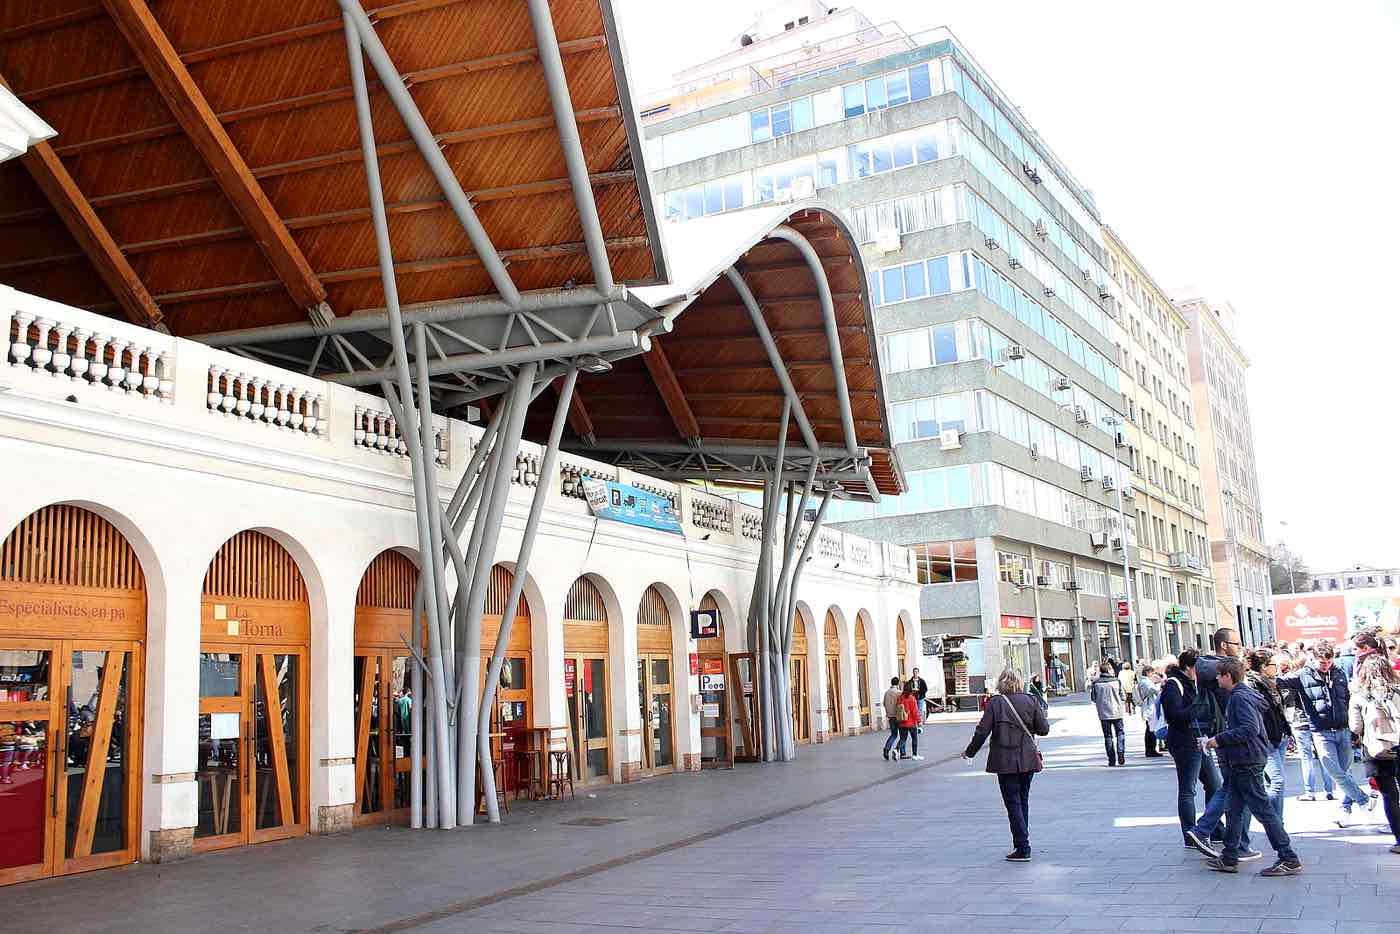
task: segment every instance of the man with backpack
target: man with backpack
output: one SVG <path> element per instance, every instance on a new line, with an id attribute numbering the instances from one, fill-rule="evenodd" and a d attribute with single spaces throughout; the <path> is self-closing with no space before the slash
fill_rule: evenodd
<path id="1" fill-rule="evenodd" d="M 1318 757 L 1323 767 L 1342 792 L 1341 810 L 1335 821 L 1339 827 L 1348 827 L 1354 805 L 1361 805 L 1373 809 L 1376 802 L 1360 785 L 1351 774 L 1352 755 L 1352 737 L 1348 720 L 1350 697 L 1347 677 L 1335 663 L 1335 650 L 1331 640 L 1322 639 L 1310 649 L 1311 663 L 1298 671 L 1277 678 L 1279 685 L 1296 688 L 1303 715 L 1308 722 L 1316 744 Z"/>
<path id="2" fill-rule="evenodd" d="M 1269 714 L 1269 702 L 1244 683 L 1244 666 L 1238 658 L 1229 657 L 1220 660 L 1216 668 L 1218 687 L 1227 694 L 1226 727 L 1204 743 L 1207 749 L 1217 750 L 1227 777 L 1228 797 L 1226 834 L 1223 848 L 1218 855 L 1198 836 L 1188 831 L 1188 840 L 1211 858 L 1208 864 L 1215 872 L 1238 873 L 1238 863 L 1243 857 L 1240 840 L 1251 816 L 1262 824 L 1277 855 L 1276 863 L 1261 872 L 1262 877 L 1280 877 L 1300 874 L 1303 868 L 1279 817 L 1268 800 L 1263 783 L 1264 764 L 1269 753 L 1265 722 Z"/>
<path id="3" fill-rule="evenodd" d="M 1175 763 L 1178 787 L 1178 815 L 1185 846 L 1193 849 L 1193 844 L 1185 836 L 1196 824 L 1196 787 L 1203 786 L 1206 801 L 1211 800 L 1222 784 L 1213 759 L 1201 749 L 1200 741 L 1213 731 L 1215 714 L 1214 702 L 1209 695 L 1199 689 L 1196 670 L 1199 653 L 1189 646 L 1179 654 L 1177 664 L 1168 665 L 1153 715 L 1154 731 L 1162 738 Z"/>
<path id="4" fill-rule="evenodd" d="M 1292 732 L 1281 692 L 1277 680 L 1280 670 L 1279 659 L 1272 649 L 1256 649 L 1249 653 L 1246 683 L 1267 701 L 1268 708 L 1264 718 L 1270 752 L 1264 770 L 1268 798 L 1278 817 L 1282 821 L 1286 787 L 1285 755 Z"/>
<path id="5" fill-rule="evenodd" d="M 1243 647 L 1238 630 L 1230 627 L 1220 627 L 1212 636 L 1213 653 L 1199 656 L 1196 667 L 1197 681 L 1200 692 L 1211 699 L 1213 706 L 1210 727 L 1204 735 L 1215 735 L 1225 728 L 1225 711 L 1229 695 L 1218 683 L 1217 674 L 1220 664 L 1227 659 L 1240 657 Z M 1224 838 L 1224 820 L 1229 798 L 1230 774 L 1222 768 L 1220 772 L 1221 784 L 1208 799 L 1205 809 L 1192 830 L 1198 838 L 1219 842 Z M 1263 854 L 1251 847 L 1247 822 L 1242 831 L 1240 859 L 1246 861 L 1260 858 Z"/>

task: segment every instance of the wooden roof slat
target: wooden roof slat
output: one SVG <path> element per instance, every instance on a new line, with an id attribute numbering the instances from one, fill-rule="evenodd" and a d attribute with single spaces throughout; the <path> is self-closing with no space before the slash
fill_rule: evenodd
<path id="1" fill-rule="evenodd" d="M 699 426 L 662 345 L 661 341 L 654 341 L 651 349 L 641 356 L 646 368 L 679 435 L 686 440 L 701 438 Z"/>
<path id="2" fill-rule="evenodd" d="M 20 160 L 42 190 L 86 256 L 117 300 L 128 319 L 137 324 L 163 330 L 163 317 L 159 307 L 77 185 L 47 141 L 39 141 Z"/>
<path id="3" fill-rule="evenodd" d="M 100 17 L 103 11 L 101 5 L 95 4 L 90 6 L 81 8 L 49 17 L 18 24 L 0 31 L 0 43 L 4 43 L 54 30 Z"/>
<path id="4" fill-rule="evenodd" d="M 326 291 L 279 217 L 153 15 L 144 0 L 102 0 L 165 102 L 237 211 L 295 303 L 306 310 L 325 303 Z"/>

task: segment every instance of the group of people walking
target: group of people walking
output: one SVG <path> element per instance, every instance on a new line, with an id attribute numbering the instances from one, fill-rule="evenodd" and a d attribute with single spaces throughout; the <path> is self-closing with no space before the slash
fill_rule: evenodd
<path id="1" fill-rule="evenodd" d="M 1177 778 L 1177 810 L 1184 846 L 1201 852 L 1215 872 L 1238 873 L 1239 863 L 1260 858 L 1247 833 L 1251 817 L 1260 823 L 1277 858 L 1260 875 L 1277 878 L 1302 873 L 1303 865 L 1284 826 L 1285 761 L 1294 748 L 1302 759 L 1304 791 L 1297 801 L 1318 801 L 1318 791 L 1338 803 L 1334 823 L 1347 828 L 1359 810 L 1373 811 L 1380 801 L 1396 843 L 1389 851 L 1400 855 L 1400 652 L 1374 633 L 1361 633 L 1347 647 L 1350 673 L 1338 661 L 1337 647 L 1327 640 L 1289 646 L 1267 645 L 1246 653 L 1236 629 L 1216 630 L 1208 654 L 1189 648 L 1172 657 L 1133 668 L 1105 659 L 1088 689 L 1101 723 L 1108 766 L 1118 768 L 1126 765 L 1126 715 L 1139 708 L 1145 724 L 1144 756 L 1171 755 Z M 1032 776 L 1043 767 L 1036 737 L 1048 735 L 1049 725 L 1041 698 L 1030 695 L 1019 673 L 1009 668 L 997 678 L 997 687 L 963 755 L 971 759 L 990 738 L 987 772 L 997 773 L 1013 839 L 1010 861 L 1030 860 L 1028 799 Z M 1374 795 L 1352 776 L 1353 748 L 1359 752 Z M 1204 789 L 1206 809 L 1196 812 L 1196 788 Z"/>
<path id="2" fill-rule="evenodd" d="M 882 699 L 882 703 L 889 728 L 889 735 L 883 747 L 883 758 L 888 761 L 924 759 L 918 754 L 920 726 L 926 718 L 928 686 L 916 667 L 907 681 L 903 681 L 897 676 L 892 677 L 890 684 Z M 912 741 L 912 754 L 905 751 Z"/>

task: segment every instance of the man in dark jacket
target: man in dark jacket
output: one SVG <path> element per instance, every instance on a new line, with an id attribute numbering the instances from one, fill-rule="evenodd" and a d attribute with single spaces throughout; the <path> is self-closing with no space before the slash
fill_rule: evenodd
<path id="1" fill-rule="evenodd" d="M 1178 784 L 1178 815 L 1183 835 L 1196 824 L 1196 788 L 1198 784 L 1204 786 L 1205 800 L 1209 802 L 1223 783 L 1212 757 L 1202 750 L 1199 742 L 1213 731 L 1214 703 L 1212 698 L 1198 689 L 1196 678 L 1198 651 L 1188 647 L 1179 654 L 1177 664 L 1168 667 L 1161 689 L 1162 710 L 1168 726 L 1166 744 L 1175 764 Z M 1185 846 L 1192 847 L 1191 841 L 1185 840 Z"/>
<path id="2" fill-rule="evenodd" d="M 908 682 L 910 688 L 917 702 L 920 718 L 920 725 L 925 720 L 927 715 L 926 700 L 928 692 L 928 684 L 920 675 L 918 668 L 913 668 L 911 677 Z"/>
<path id="3" fill-rule="evenodd" d="M 1336 820 L 1338 826 L 1346 826 L 1354 804 L 1374 807 L 1374 801 L 1351 774 L 1352 740 L 1348 720 L 1350 694 L 1346 676 L 1335 663 L 1335 651 L 1331 641 L 1323 639 L 1310 649 L 1310 663 L 1298 671 L 1278 676 L 1280 688 L 1289 687 L 1297 690 L 1302 716 L 1306 719 L 1315 744 L 1316 753 L 1325 771 L 1342 790 L 1341 813 Z"/>
<path id="4" fill-rule="evenodd" d="M 1230 658 L 1238 659 L 1242 652 L 1242 644 L 1238 631 L 1229 627 L 1220 627 L 1212 636 L 1213 653 L 1199 656 L 1196 668 L 1197 684 L 1201 692 L 1213 699 L 1214 707 L 1211 727 L 1207 731 L 1207 736 L 1224 730 L 1224 713 L 1229 693 L 1220 688 L 1217 679 L 1219 664 Z M 1223 841 L 1223 822 L 1228 800 L 1229 773 L 1221 767 L 1222 783 L 1207 800 L 1206 808 L 1196 823 L 1197 836 L 1208 836 L 1215 842 Z M 1259 859 L 1263 854 L 1251 848 L 1247 825 L 1242 838 L 1243 850 L 1242 860 Z"/>
<path id="5" fill-rule="evenodd" d="M 1218 856 L 1213 855 L 1208 864 L 1215 871 L 1237 873 L 1242 833 L 1251 816 L 1262 824 L 1278 858 L 1276 862 L 1260 874 L 1267 877 L 1297 875 L 1303 867 L 1277 814 L 1267 798 L 1263 780 L 1264 765 L 1271 750 L 1263 720 L 1269 711 L 1267 699 L 1243 683 L 1245 667 L 1237 658 L 1226 658 L 1217 665 L 1216 674 L 1219 687 L 1227 693 L 1226 728 L 1205 743 L 1206 747 L 1218 751 L 1228 778 L 1228 795 L 1225 846 Z M 1188 839 L 1206 854 L 1213 854 L 1211 848 L 1193 832 L 1188 832 Z"/>

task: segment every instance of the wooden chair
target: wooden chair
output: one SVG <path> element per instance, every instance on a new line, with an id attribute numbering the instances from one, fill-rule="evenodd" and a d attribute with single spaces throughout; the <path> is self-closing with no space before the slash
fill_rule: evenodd
<path id="1" fill-rule="evenodd" d="M 551 799 L 562 800 L 564 790 L 567 786 L 571 799 L 576 797 L 574 790 L 572 752 L 568 749 L 551 749 L 550 754 L 550 773 L 548 781 L 547 794 Z"/>

